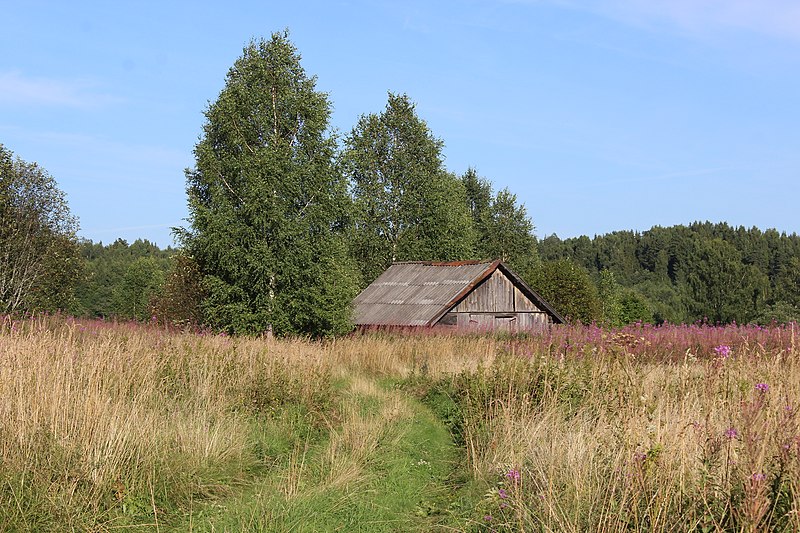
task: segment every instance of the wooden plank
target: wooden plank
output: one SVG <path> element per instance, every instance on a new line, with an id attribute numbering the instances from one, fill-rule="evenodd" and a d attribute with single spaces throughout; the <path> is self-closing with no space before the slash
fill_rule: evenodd
<path id="1" fill-rule="evenodd" d="M 518 289 L 519 288 L 514 287 L 515 295 L 515 311 L 521 311 L 542 312 L 544 311 L 539 308 Z"/>
<path id="2" fill-rule="evenodd" d="M 511 313 L 518 311 L 540 311 L 537 307 L 524 296 L 514 284 L 512 280 L 505 276 L 500 270 L 496 270 L 490 277 L 466 296 L 452 311 L 457 312 L 488 312 Z M 515 302 L 523 302 L 523 308 L 519 309 Z"/>

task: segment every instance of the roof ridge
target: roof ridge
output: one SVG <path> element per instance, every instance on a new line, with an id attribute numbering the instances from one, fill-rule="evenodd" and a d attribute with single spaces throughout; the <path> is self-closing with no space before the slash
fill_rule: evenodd
<path id="1" fill-rule="evenodd" d="M 472 266 L 484 264 L 490 264 L 494 262 L 493 260 L 463 260 L 459 261 L 397 261 L 392 263 L 392 265 L 396 265 L 415 264 L 427 266 Z"/>

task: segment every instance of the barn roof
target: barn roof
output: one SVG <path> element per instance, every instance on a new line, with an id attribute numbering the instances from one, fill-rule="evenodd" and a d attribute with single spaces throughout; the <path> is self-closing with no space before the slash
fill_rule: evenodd
<path id="1" fill-rule="evenodd" d="M 556 323 L 561 323 L 565 320 L 520 278 L 503 263 L 499 260 L 491 262 L 461 261 L 457 262 L 399 262 L 392 265 L 354 299 L 355 325 L 398 326 L 432 326 L 476 287 L 499 268 L 517 285 L 519 289 L 539 307 L 551 315 Z"/>

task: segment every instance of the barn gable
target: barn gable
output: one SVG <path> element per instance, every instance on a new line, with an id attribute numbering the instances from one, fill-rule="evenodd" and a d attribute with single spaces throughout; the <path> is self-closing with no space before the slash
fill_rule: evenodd
<path id="1" fill-rule="evenodd" d="M 489 328 L 538 329 L 553 323 L 563 323 L 563 318 L 501 261 L 488 262 L 413 262 L 395 263 L 359 295 L 354 302 L 355 310 L 355 323 L 360 326 L 447 326 Z"/>

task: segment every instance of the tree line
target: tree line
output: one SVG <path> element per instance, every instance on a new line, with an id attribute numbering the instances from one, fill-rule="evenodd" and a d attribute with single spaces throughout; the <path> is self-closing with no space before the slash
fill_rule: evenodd
<path id="1" fill-rule="evenodd" d="M 590 238 L 585 236 L 563 240 L 554 235 L 539 241 L 539 251 L 543 260 L 569 262 L 583 269 L 596 280 L 605 304 L 618 305 L 613 296 L 614 291 L 622 301 L 638 300 L 648 309 L 648 321 L 676 323 L 702 321 L 713 323 L 757 323 L 784 322 L 800 320 L 800 236 L 755 228 L 733 227 L 726 223 L 696 222 L 687 226 L 655 227 L 643 232 L 619 231 Z"/>
<path id="2" fill-rule="evenodd" d="M 21 161 L 0 145 L 3 177 L 0 188 L 0 312 L 8 313 L 32 309 L 62 309 L 75 314 L 202 325 L 233 333 L 336 335 L 349 331 L 351 299 L 395 260 L 503 259 L 561 312 L 573 320 L 617 325 L 637 321 L 684 321 L 704 318 L 722 322 L 797 318 L 800 253 L 797 236 L 703 224 L 562 240 L 555 235 L 537 242 L 530 217 L 511 190 L 497 190 L 472 167 L 460 176 L 444 168 L 443 141 L 434 136 L 407 95 L 390 93 L 383 110 L 362 115 L 350 132 L 341 137 L 330 128 L 331 102 L 301 66 L 301 57 L 285 31 L 248 44 L 229 71 L 221 94 L 206 108 L 202 134 L 194 149 L 195 165 L 186 174 L 189 215 L 187 227 L 175 229 L 180 248 L 163 250 L 146 241 L 99 244 L 76 240 L 77 225 L 53 179 L 39 167 Z M 39 235 L 39 241 L 22 239 L 26 233 Z"/>

